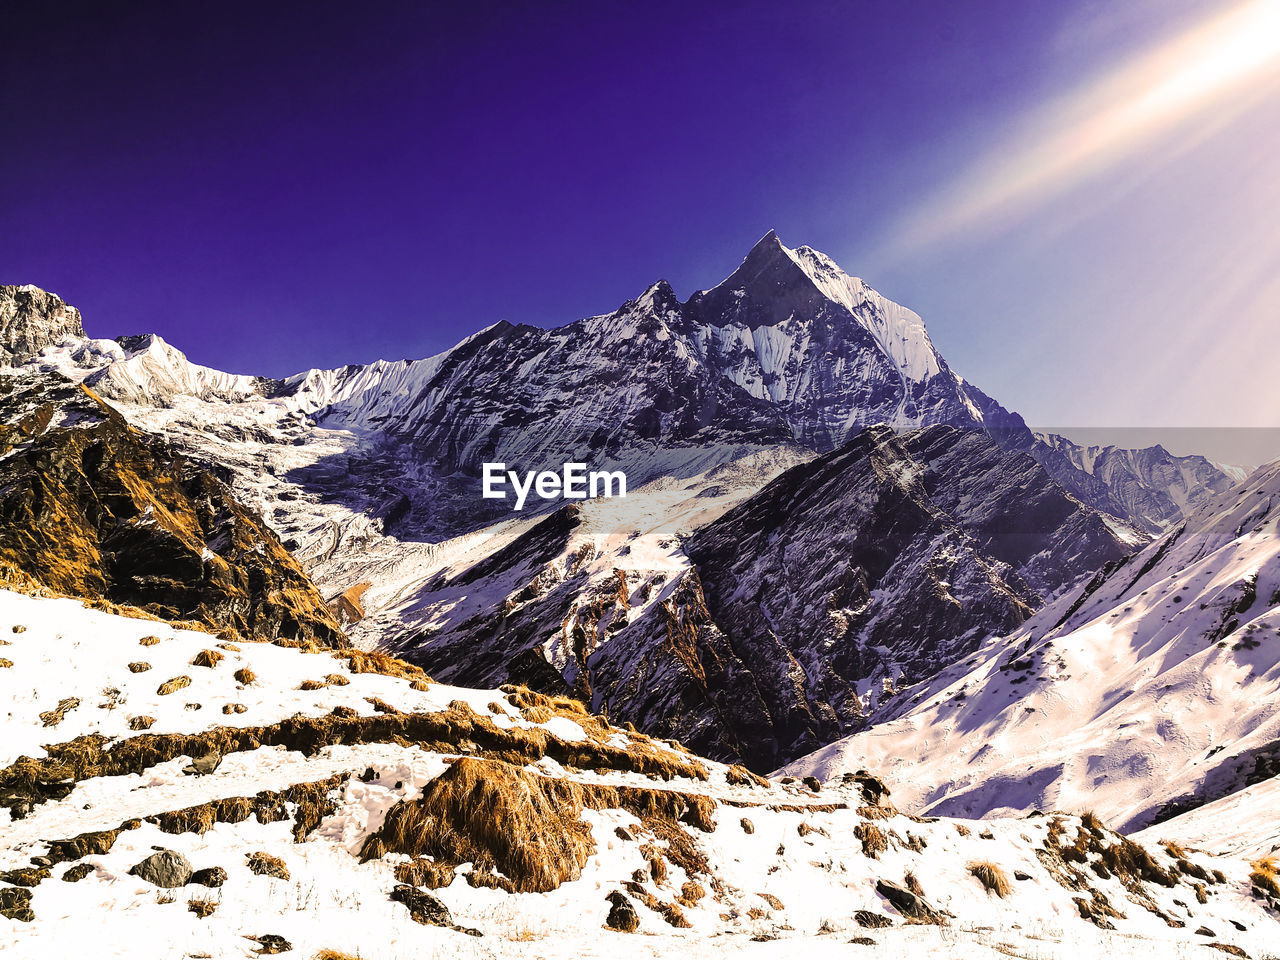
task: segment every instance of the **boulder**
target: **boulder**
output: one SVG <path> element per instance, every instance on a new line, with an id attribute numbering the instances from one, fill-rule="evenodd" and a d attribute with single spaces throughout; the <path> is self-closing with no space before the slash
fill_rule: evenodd
<path id="1" fill-rule="evenodd" d="M 183 855 L 172 850 L 162 849 L 151 855 L 130 869 L 129 873 L 138 877 L 159 887 L 168 888 L 182 887 L 188 883 L 192 875 L 191 865 Z"/>
<path id="2" fill-rule="evenodd" d="M 911 891 L 882 879 L 876 881 L 876 891 L 905 917 L 919 921 L 930 923 L 940 923 L 943 916 L 925 900 Z"/>

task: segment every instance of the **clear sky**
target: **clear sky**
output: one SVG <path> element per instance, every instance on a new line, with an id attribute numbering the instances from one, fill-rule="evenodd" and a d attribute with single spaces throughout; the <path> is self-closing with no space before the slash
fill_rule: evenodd
<path id="1" fill-rule="evenodd" d="M 158 332 L 201 362 L 232 371 L 280 375 L 311 367 L 433 353 L 498 318 L 550 326 L 611 309 L 663 276 L 683 295 L 718 282 L 771 226 L 791 246 L 810 243 L 925 317 L 935 343 L 956 370 L 1035 424 L 1075 427 L 1280 426 L 1280 381 L 1275 373 L 1280 292 L 1280 0 L 967 0 L 872 0 L 846 3 L 206 4 L 20 4 L 6 13 L 6 51 L 0 59 L 0 282 L 41 284 L 82 308 L 91 335 Z"/>

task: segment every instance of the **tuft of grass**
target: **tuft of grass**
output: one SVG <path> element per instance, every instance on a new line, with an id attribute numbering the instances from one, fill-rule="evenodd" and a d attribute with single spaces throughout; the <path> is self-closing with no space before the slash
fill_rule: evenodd
<path id="1" fill-rule="evenodd" d="M 0 658 L 0 667 L 5 669 L 14 667 L 14 663 L 12 660 L 5 658 Z"/>
<path id="2" fill-rule="evenodd" d="M 237 670 L 233 675 L 234 679 L 239 683 L 245 685 L 252 685 L 256 680 L 256 675 L 248 666 Z"/>
<path id="3" fill-rule="evenodd" d="M 767 779 L 751 771 L 739 764 L 733 764 L 726 770 L 726 781 L 733 786 L 758 786 L 766 788 L 770 785 Z"/>
<path id="4" fill-rule="evenodd" d="M 191 665 L 209 668 L 213 668 L 224 659 L 224 654 L 214 649 L 204 649 L 197 654 L 191 662 Z"/>
<path id="5" fill-rule="evenodd" d="M 127 665 L 130 672 L 135 674 L 148 671 L 151 669 L 151 665 L 146 662 L 132 662 Z"/>
<path id="6" fill-rule="evenodd" d="M 314 691 L 326 688 L 328 685 L 324 680 L 305 680 L 300 685 L 298 689 L 301 691 Z"/>
<path id="7" fill-rule="evenodd" d="M 324 681 L 331 686 L 344 686 L 349 685 L 349 680 L 345 675 L 338 673 L 332 673 L 325 676 Z"/>
<path id="8" fill-rule="evenodd" d="M 82 703 L 79 698 L 71 697 L 60 700 L 56 707 L 51 710 L 42 712 L 39 716 L 45 727 L 53 727 L 59 725 L 69 711 L 76 708 Z"/>
<path id="9" fill-rule="evenodd" d="M 967 868 L 970 873 L 980 881 L 989 894 L 994 894 L 1002 899 L 1008 896 L 1012 891 L 1012 885 L 1005 871 L 997 864 L 987 861 L 976 861 L 968 863 Z"/>
<path id="10" fill-rule="evenodd" d="M 142 715 L 131 718 L 129 722 L 129 729 L 135 731 L 141 731 L 149 729 L 156 722 L 156 718 L 149 716 Z"/>
<path id="11" fill-rule="evenodd" d="M 190 686 L 192 681 L 190 677 L 184 675 L 175 677 L 161 684 L 157 690 L 157 695 L 168 695 Z"/>
<path id="12" fill-rule="evenodd" d="M 334 653 L 335 658 L 347 661 L 349 672 L 357 674 L 374 673 L 414 681 L 431 681 L 421 668 L 379 651 L 364 651 L 353 649 L 345 649 Z"/>
<path id="13" fill-rule="evenodd" d="M 140 637 L 139 644 L 145 647 L 155 645 L 160 643 L 160 638 L 153 635 L 149 635 L 141 638 Z"/>
<path id="14" fill-rule="evenodd" d="M 211 899 L 199 898 L 193 898 L 188 901 L 188 910 L 201 919 L 205 919 L 214 913 L 218 905 L 217 901 Z"/>

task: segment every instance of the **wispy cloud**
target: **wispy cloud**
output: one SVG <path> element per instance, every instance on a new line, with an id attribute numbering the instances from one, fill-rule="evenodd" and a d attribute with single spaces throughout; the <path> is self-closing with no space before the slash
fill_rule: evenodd
<path id="1" fill-rule="evenodd" d="M 1176 132 L 1184 145 L 1209 135 L 1244 110 L 1280 90 L 1280 0 L 1248 0 L 1212 17 L 1155 48 L 1145 50 L 1087 82 L 1018 125 L 1019 132 L 994 145 L 941 190 L 908 214 L 888 245 L 889 254 L 901 257 L 970 232 L 1023 219 L 1074 186 L 1116 169 Z"/>

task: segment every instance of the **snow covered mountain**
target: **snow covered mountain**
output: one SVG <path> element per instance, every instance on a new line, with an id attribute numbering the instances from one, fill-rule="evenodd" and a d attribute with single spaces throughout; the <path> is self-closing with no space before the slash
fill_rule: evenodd
<path id="1" fill-rule="evenodd" d="M 1169 534 L 1119 563 L 1110 564 L 1087 584 L 1059 598 L 1018 629 L 901 696 L 901 708 L 864 732 L 830 745 L 788 768 L 825 777 L 864 764 L 879 768 L 910 805 L 945 815 L 1006 815 L 1037 809 L 1090 809 L 1127 830 L 1143 828 L 1280 774 L 1280 461 L 1259 470 L 1243 484 L 1217 497 Z M 1241 834 L 1267 824 L 1233 824 Z"/>
<path id="2" fill-rule="evenodd" d="M 1149 533 L 1158 534 L 1170 529 L 1198 507 L 1245 479 L 1246 471 L 1216 464 L 1201 456 L 1175 456 L 1159 445 L 1140 449 L 1126 449 L 1113 446 L 1082 446 L 1060 435 L 1039 433 L 1032 453 L 1048 472 L 1092 506 L 1131 521 Z"/>

